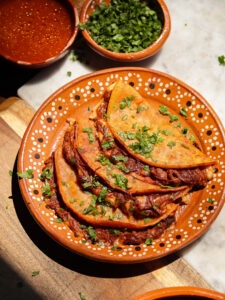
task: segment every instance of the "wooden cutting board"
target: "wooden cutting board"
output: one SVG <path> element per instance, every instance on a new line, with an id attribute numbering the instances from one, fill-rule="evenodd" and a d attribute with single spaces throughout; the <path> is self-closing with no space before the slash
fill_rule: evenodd
<path id="1" fill-rule="evenodd" d="M 209 288 L 210 286 L 178 253 L 162 259 L 146 263 L 134 265 L 115 265 L 91 261 L 76 255 L 59 245 L 49 237 L 45 233 L 33 219 L 26 207 L 20 193 L 15 175 L 16 167 L 16 158 L 23 134 L 34 113 L 33 109 L 21 99 L 13 97 L 8 99 L 0 99 L 0 160 L 1 164 L 0 217 L 0 299 L 64 299 L 68 300 L 81 299 L 80 293 L 84 294 L 87 300 L 103 300 L 132 299 L 133 297 L 148 291 L 164 287 L 188 285 Z M 14 169 L 13 176 L 9 176 L 9 171 Z"/>

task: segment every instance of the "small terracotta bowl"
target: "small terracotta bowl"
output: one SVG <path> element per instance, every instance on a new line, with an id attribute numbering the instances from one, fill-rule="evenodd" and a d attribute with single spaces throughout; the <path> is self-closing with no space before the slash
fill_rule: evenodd
<path id="1" fill-rule="evenodd" d="M 0 40 L 0 56 L 14 63 L 23 67 L 36 68 L 41 68 L 49 65 L 60 59 L 67 54 L 77 35 L 79 19 L 78 12 L 73 0 L 32 0 L 28 1 L 22 0 L 18 0 L 12 1 L 6 1 L 0 2 L 1 17 Z"/>
<path id="2" fill-rule="evenodd" d="M 193 286 L 181 286 L 179 287 L 171 287 L 154 290 L 147 292 L 135 297 L 136 298 L 132 298 L 132 300 L 170 300 L 179 300 L 183 299 L 190 300 L 224 300 L 225 298 L 225 294 L 216 291 L 211 289 L 209 289 Z"/>
<path id="3" fill-rule="evenodd" d="M 149 46 L 143 50 L 137 52 L 123 53 L 114 52 L 106 49 L 101 46 L 94 41 L 91 36 L 85 28 L 82 32 L 84 38 L 91 48 L 99 54 L 112 60 L 123 62 L 130 62 L 139 61 L 147 58 L 155 54 L 163 45 L 167 39 L 169 35 L 171 28 L 171 24 L 170 15 L 167 7 L 163 0 L 155 0 L 151 2 L 151 8 L 156 11 L 158 17 L 163 24 L 163 28 L 161 33 L 157 40 Z M 85 24 L 96 7 L 101 4 L 101 0 L 86 0 L 82 8 L 80 16 L 80 23 Z M 106 0 L 105 3 L 108 4 L 110 3 L 110 0 Z"/>

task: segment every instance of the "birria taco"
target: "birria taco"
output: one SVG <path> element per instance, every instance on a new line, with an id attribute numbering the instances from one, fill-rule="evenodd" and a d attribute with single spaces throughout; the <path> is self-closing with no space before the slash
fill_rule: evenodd
<path id="1" fill-rule="evenodd" d="M 48 185 L 50 193 L 44 195 L 47 204 L 73 230 L 76 236 L 80 236 L 95 243 L 99 241 L 110 245 L 138 244 L 143 243 L 148 239 L 158 238 L 171 223 L 175 222 L 177 214 L 181 206 L 187 206 L 192 190 L 204 188 L 213 175 L 213 167 L 215 162 L 205 155 L 197 145 L 198 139 L 194 135 L 185 119 L 180 120 L 179 114 L 170 110 L 165 106 L 151 99 L 145 99 L 132 87 L 122 82 L 118 81 L 106 91 L 103 97 L 98 100 L 90 100 L 78 108 L 71 116 L 63 130 L 62 137 L 51 157 L 47 162 L 42 175 L 42 180 Z"/>

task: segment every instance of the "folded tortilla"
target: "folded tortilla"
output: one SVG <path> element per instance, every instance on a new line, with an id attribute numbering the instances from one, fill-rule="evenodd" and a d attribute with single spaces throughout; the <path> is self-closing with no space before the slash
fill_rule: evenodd
<path id="1" fill-rule="evenodd" d="M 191 168 L 199 166 L 207 166 L 215 164 L 216 162 L 197 148 L 195 142 L 197 139 L 191 130 L 190 126 L 185 119 L 179 113 L 173 111 L 166 106 L 161 104 L 153 99 L 145 99 L 131 86 L 119 80 L 113 87 L 110 99 L 108 104 L 107 117 L 107 121 L 113 135 L 126 150 L 132 155 L 143 162 L 152 166 L 164 168 Z M 187 130 L 192 133 L 187 134 Z"/>

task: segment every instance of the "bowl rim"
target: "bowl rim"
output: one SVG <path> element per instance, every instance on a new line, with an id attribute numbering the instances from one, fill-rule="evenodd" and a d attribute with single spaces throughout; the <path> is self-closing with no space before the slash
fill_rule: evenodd
<path id="1" fill-rule="evenodd" d="M 219 292 L 212 289 L 194 286 L 176 286 L 172 287 L 168 287 L 154 290 L 146 292 L 131 299 L 134 300 L 162 300 L 165 298 L 163 297 L 184 296 L 203 297 L 206 299 L 213 299 L 224 300 L 225 298 L 225 294 Z"/>
<path id="2" fill-rule="evenodd" d="M 10 62 L 18 65 L 21 66 L 33 68 L 38 68 L 43 67 L 49 65 L 54 62 L 65 56 L 74 42 L 76 37 L 78 33 L 79 16 L 77 8 L 74 1 L 70 0 L 59 0 L 65 3 L 68 3 L 70 7 L 69 10 L 74 17 L 74 21 L 73 25 L 74 29 L 72 34 L 66 45 L 61 50 L 58 54 L 47 59 L 39 62 L 34 62 L 34 63 L 27 61 L 20 60 L 12 58 L 10 55 L 4 54 L 4 55 L 0 53 L 0 57 L 2 57 Z"/>
<path id="3" fill-rule="evenodd" d="M 82 30 L 82 34 L 84 38 L 88 43 L 90 47 L 94 49 L 99 54 L 111 59 L 124 62 L 137 61 L 145 59 L 153 55 L 160 49 L 167 39 L 170 33 L 171 29 L 171 20 L 169 10 L 164 0 L 156 0 L 161 8 L 163 13 L 164 21 L 164 25 L 161 33 L 159 37 L 149 46 L 141 51 L 128 53 L 119 53 L 108 50 L 104 48 L 95 42 L 91 37 L 87 30 Z M 92 4 L 93 0 L 85 0 L 81 10 L 80 17 L 80 23 L 84 23 L 87 21 L 86 17 L 87 11 L 91 4 Z"/>

